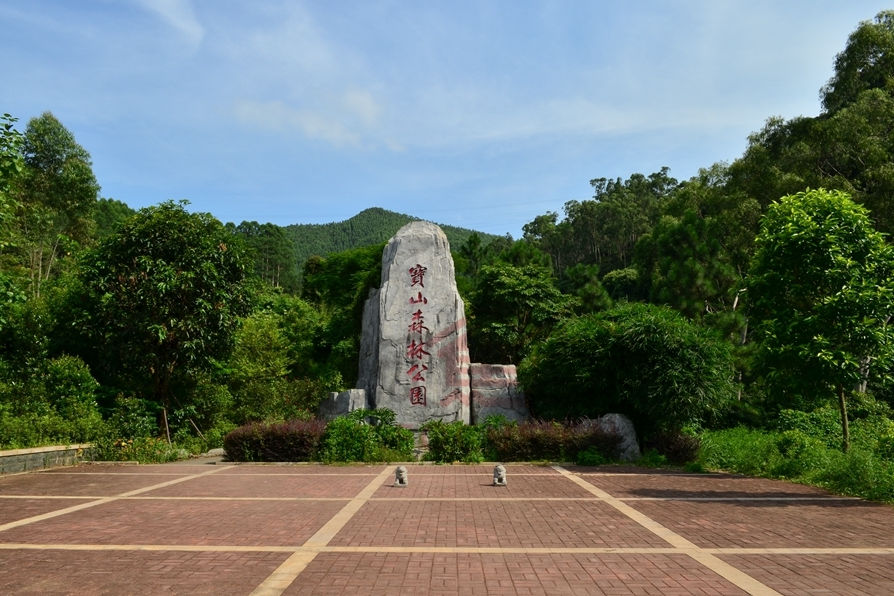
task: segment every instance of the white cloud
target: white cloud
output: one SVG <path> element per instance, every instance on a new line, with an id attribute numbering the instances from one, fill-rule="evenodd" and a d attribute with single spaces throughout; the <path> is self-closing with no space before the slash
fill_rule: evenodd
<path id="1" fill-rule="evenodd" d="M 205 34 L 205 30 L 196 16 L 191 0 L 138 0 L 139 4 L 146 10 L 155 14 L 182 34 L 194 46 L 200 44 Z"/>

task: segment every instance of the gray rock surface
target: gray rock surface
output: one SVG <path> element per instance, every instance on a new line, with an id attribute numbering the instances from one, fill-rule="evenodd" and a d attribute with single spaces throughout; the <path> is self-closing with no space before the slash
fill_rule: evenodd
<path id="1" fill-rule="evenodd" d="M 629 462 L 638 460 L 641 456 L 641 452 L 638 443 L 634 426 L 631 420 L 622 414 L 610 413 L 591 421 L 591 422 L 606 432 L 619 435 L 622 440 L 618 447 L 619 453 L 619 457 L 622 461 Z"/>
<path id="2" fill-rule="evenodd" d="M 528 411 L 523 394 L 519 390 L 516 365 L 507 365 L 472 363 L 470 367 L 471 402 L 472 413 L 471 417 L 472 423 L 477 424 L 481 423 L 490 415 L 501 415 L 512 421 L 521 422 L 528 418 Z"/>
<path id="3" fill-rule="evenodd" d="M 389 242 L 384 251 L 380 290 L 372 292 L 364 307 L 358 386 L 365 389 L 372 406 L 393 409 L 399 424 L 416 429 L 429 419 L 470 422 L 469 358 L 466 340 L 464 305 L 456 289 L 454 265 L 446 236 L 437 225 L 416 220 L 401 228 Z"/>
<path id="4" fill-rule="evenodd" d="M 366 390 L 361 389 L 351 389 L 340 393 L 336 392 L 330 393 L 328 398 L 324 399 L 320 404 L 319 409 L 319 418 L 328 421 L 358 409 L 364 409 L 368 407 Z"/>

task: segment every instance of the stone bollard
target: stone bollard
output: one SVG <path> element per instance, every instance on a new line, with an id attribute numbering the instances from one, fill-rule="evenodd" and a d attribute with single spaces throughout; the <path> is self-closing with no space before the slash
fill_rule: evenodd
<path id="1" fill-rule="evenodd" d="M 393 486 L 400 487 L 406 487 L 408 483 L 408 477 L 407 468 L 404 466 L 398 466 L 395 471 L 395 481 Z"/>
<path id="2" fill-rule="evenodd" d="M 505 467 L 501 464 L 499 464 L 494 467 L 493 476 L 493 486 L 507 486 L 506 471 Z"/>

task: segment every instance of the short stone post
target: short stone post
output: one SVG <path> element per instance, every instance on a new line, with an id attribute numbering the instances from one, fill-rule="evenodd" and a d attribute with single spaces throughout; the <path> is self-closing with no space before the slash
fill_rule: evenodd
<path id="1" fill-rule="evenodd" d="M 398 466 L 395 471 L 395 481 L 393 486 L 400 487 L 406 487 L 408 483 L 408 477 L 407 468 L 404 466 Z"/>
<path id="2" fill-rule="evenodd" d="M 507 486 L 506 471 L 505 466 L 499 464 L 494 467 L 493 476 L 493 486 Z"/>

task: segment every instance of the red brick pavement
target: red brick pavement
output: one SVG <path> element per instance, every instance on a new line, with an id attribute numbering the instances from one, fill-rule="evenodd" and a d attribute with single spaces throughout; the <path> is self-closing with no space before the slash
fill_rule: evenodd
<path id="1" fill-rule="evenodd" d="M 569 468 L 584 484 L 548 466 L 508 465 L 508 487 L 491 486 L 492 466 L 409 466 L 409 487 L 393 488 L 393 466 L 246 465 L 176 465 L 149 466 L 91 465 L 0 478 L 0 594 L 248 594 L 260 587 L 259 594 L 633 594 L 894 594 L 894 507 L 835 497 L 817 489 L 780 482 L 723 475 L 689 475 L 616 468 Z"/>

